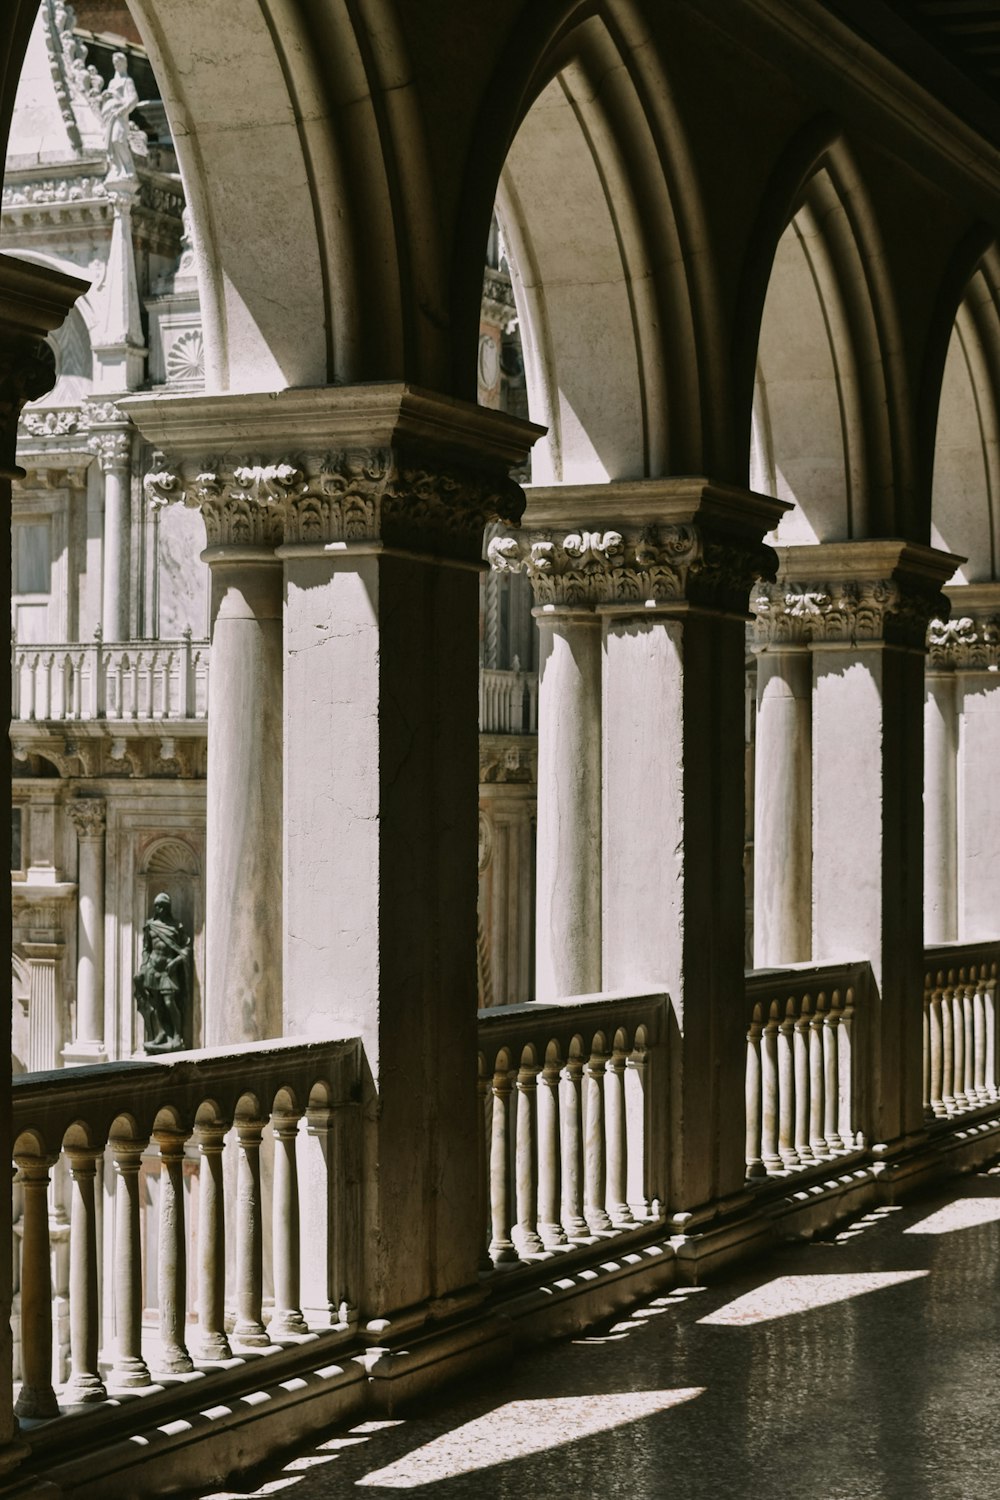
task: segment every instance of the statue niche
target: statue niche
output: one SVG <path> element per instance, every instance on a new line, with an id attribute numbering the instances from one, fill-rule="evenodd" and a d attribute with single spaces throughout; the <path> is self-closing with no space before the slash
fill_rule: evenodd
<path id="1" fill-rule="evenodd" d="M 191 956 L 191 941 L 173 915 L 170 895 L 161 892 L 154 899 L 152 916 L 144 923 L 141 965 L 133 980 L 134 999 L 144 1026 L 144 1049 L 147 1054 L 158 1054 L 186 1048 L 185 1029 L 189 999 L 188 973 Z"/>

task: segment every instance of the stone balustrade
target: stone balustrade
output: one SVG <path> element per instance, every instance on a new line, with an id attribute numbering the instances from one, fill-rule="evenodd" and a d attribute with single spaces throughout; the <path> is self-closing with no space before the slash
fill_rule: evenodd
<path id="1" fill-rule="evenodd" d="M 948 1117 L 982 1107 L 1000 1098 L 997 1047 L 997 978 L 1000 961 L 1000 942 L 950 943 L 930 948 L 925 951 L 924 1028 L 924 1112 L 927 1119 Z"/>
<path id="2" fill-rule="evenodd" d="M 479 685 L 480 729 L 481 733 L 522 734 L 538 734 L 538 673 L 526 672 L 516 668 L 510 669 L 481 668 Z"/>
<path id="3" fill-rule="evenodd" d="M 480 1180 L 483 1186 L 484 1269 L 532 1260 L 615 1235 L 660 1218 L 663 1190 L 653 1178 L 656 1162 L 666 1159 L 652 1141 L 660 1115 L 650 1075 L 655 1068 L 658 1089 L 664 1079 L 665 995 L 604 995 L 486 1009 L 479 1012 Z"/>
<path id="4" fill-rule="evenodd" d="M 20 1199 L 20 1387 L 16 1410 L 24 1418 L 47 1418 L 79 1403 L 99 1402 L 115 1391 L 148 1388 L 163 1377 L 199 1370 L 204 1374 L 246 1349 L 270 1346 L 317 1329 L 348 1325 L 357 1292 L 357 1172 L 353 1167 L 361 1043 L 346 1038 L 320 1041 L 279 1041 L 20 1076 L 14 1082 L 13 1120 L 15 1193 Z M 57 1170 L 68 1177 L 67 1197 L 55 1217 L 69 1219 L 69 1378 L 58 1392 L 53 1384 L 53 1330 L 61 1298 L 53 1298 L 50 1184 Z M 156 1223 L 142 1221 L 140 1173 L 157 1163 Z M 158 1320 L 155 1330 L 144 1323 L 144 1287 L 155 1285 Z M 195 1266 L 197 1329 L 188 1326 L 188 1262 Z M 113 1336 L 102 1353 L 102 1302 L 113 1311 Z M 274 1299 L 265 1306 L 263 1268 L 269 1262 Z M 183 1173 L 198 1173 L 186 1210 Z M 266 1193 L 262 1193 L 262 1145 L 268 1163 Z M 143 1265 L 154 1244 L 157 1268 Z"/>
<path id="5" fill-rule="evenodd" d="M 748 1178 L 760 1178 L 808 1167 L 865 1148 L 863 1104 L 864 1049 L 861 1040 L 871 971 L 867 963 L 821 966 L 804 964 L 747 973 L 746 991 L 750 1020 L 747 1036 L 746 1095 L 746 1166 Z"/>
<path id="6" fill-rule="evenodd" d="M 207 714 L 209 662 L 209 642 L 195 641 L 187 634 L 181 640 L 125 643 L 95 641 L 66 644 L 14 644 L 12 667 L 12 719 L 22 721 L 145 721 L 205 719 Z"/>

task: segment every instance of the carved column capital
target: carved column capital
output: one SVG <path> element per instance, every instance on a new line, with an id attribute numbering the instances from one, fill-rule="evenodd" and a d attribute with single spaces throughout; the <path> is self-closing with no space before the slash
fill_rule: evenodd
<path id="1" fill-rule="evenodd" d="M 106 826 L 106 799 L 95 797 L 77 798 L 67 804 L 67 810 L 81 841 L 103 837 Z"/>
<path id="2" fill-rule="evenodd" d="M 93 430 L 88 441 L 88 448 L 97 457 L 103 474 L 115 472 L 124 473 L 129 469 L 132 447 L 132 430 L 130 426 Z"/>
<path id="3" fill-rule="evenodd" d="M 486 551 L 490 565 L 496 571 L 524 571 L 530 578 L 538 605 L 576 608 L 596 606 L 661 605 L 686 602 L 745 613 L 748 590 L 755 575 L 773 570 L 773 555 L 768 548 L 747 540 L 719 537 L 696 523 L 572 531 L 532 531 L 519 536 L 507 535 L 494 537 Z"/>
<path id="4" fill-rule="evenodd" d="M 950 620 L 932 619 L 927 630 L 928 668 L 937 671 L 955 670 L 959 671 L 996 670 L 1000 667 L 1000 612 L 989 615 L 963 615 Z"/>

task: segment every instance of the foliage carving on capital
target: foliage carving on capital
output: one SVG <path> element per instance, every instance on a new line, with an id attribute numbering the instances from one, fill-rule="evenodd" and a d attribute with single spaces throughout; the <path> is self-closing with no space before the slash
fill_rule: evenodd
<path id="1" fill-rule="evenodd" d="M 833 582 L 805 581 L 760 584 L 751 601 L 756 646 L 760 649 L 783 644 L 806 644 L 824 642 L 850 644 L 885 641 L 918 647 L 923 644 L 929 621 L 942 604 L 939 593 L 911 587 L 892 579 L 848 579 Z"/>
<path id="2" fill-rule="evenodd" d="M 491 519 L 517 520 L 524 506 L 519 486 L 505 477 L 422 463 L 393 448 L 369 447 L 329 452 L 315 459 L 297 456 L 282 462 L 265 464 L 248 461 L 230 467 L 212 464 L 189 478 L 168 468 L 148 474 L 143 484 L 152 509 L 176 501 L 202 510 L 209 544 L 233 543 L 317 545 L 378 543 L 406 550 L 479 560 L 483 528 Z"/>
<path id="3" fill-rule="evenodd" d="M 950 620 L 934 619 L 930 621 L 927 632 L 928 662 L 931 669 L 980 670 L 997 670 L 1000 666 L 1000 616 L 994 614 L 980 617 L 963 616 Z"/>
<path id="4" fill-rule="evenodd" d="M 100 838 L 105 833 L 106 819 L 106 804 L 103 798 L 78 798 L 67 804 L 68 812 L 80 840 Z"/>
<path id="5" fill-rule="evenodd" d="M 88 439 L 88 448 L 97 458 L 103 473 L 127 470 L 130 462 L 132 445 L 132 433 L 130 428 L 96 432 Z"/>

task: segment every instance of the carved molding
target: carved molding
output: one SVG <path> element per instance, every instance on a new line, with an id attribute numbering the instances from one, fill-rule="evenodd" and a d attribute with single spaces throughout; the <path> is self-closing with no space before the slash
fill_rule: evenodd
<path id="1" fill-rule="evenodd" d="M 1000 615 L 993 614 L 985 616 L 962 616 L 952 620 L 932 619 L 927 630 L 928 666 L 938 670 L 997 670 L 1000 666 Z"/>
<path id="2" fill-rule="evenodd" d="M 530 577 L 537 604 L 570 607 L 654 602 L 660 604 L 686 601 L 745 612 L 751 583 L 757 575 L 773 576 L 774 554 L 765 546 L 716 538 L 693 523 L 618 530 L 529 533 L 494 537 L 487 549 L 488 562 L 496 572 L 523 571 Z"/>
<path id="3" fill-rule="evenodd" d="M 102 472 L 127 471 L 130 465 L 132 444 L 132 428 L 94 432 L 88 440 L 88 448 L 98 459 Z"/>
<path id="4" fill-rule="evenodd" d="M 931 617 L 942 608 L 942 596 L 936 591 L 911 587 L 892 579 L 842 579 L 835 582 L 804 581 L 760 584 L 751 601 L 755 642 L 758 649 L 781 644 L 888 642 L 922 648 Z"/>
<path id="5" fill-rule="evenodd" d="M 80 840 L 97 839 L 103 836 L 106 828 L 106 804 L 103 798 L 88 797 L 78 799 L 67 804 L 67 810 Z"/>
<path id="6" fill-rule="evenodd" d="M 487 478 L 460 467 L 450 472 L 420 461 L 421 455 L 390 448 L 345 449 L 319 457 L 293 456 L 282 462 L 260 463 L 251 458 L 226 466 L 213 462 L 176 471 L 167 468 L 147 475 L 143 486 L 153 509 L 175 501 L 202 510 L 208 543 L 271 546 L 284 544 L 380 543 L 405 550 L 479 559 L 483 528 L 491 519 L 518 520 L 524 504 L 520 489 L 512 480 Z"/>

